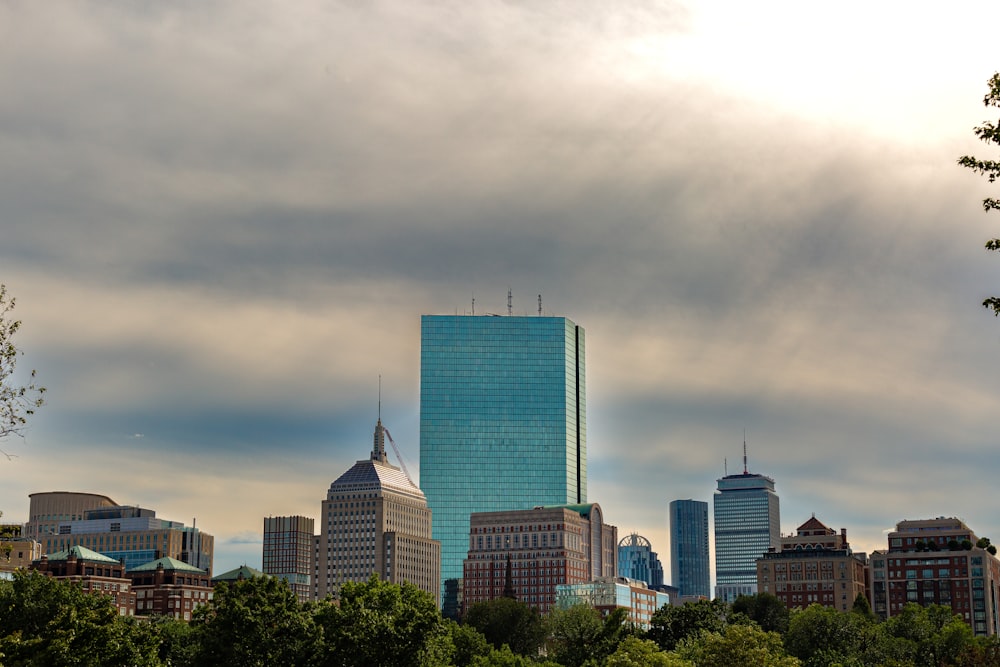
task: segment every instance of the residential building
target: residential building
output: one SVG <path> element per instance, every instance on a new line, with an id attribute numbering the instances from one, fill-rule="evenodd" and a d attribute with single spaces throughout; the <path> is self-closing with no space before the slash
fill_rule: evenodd
<path id="1" fill-rule="evenodd" d="M 264 518 L 263 561 L 263 572 L 285 579 L 300 601 L 304 602 L 312 599 L 313 595 L 312 576 L 315 568 L 313 562 L 315 548 L 314 519 L 302 516 L 283 516 Z"/>
<path id="2" fill-rule="evenodd" d="M 744 452 L 744 470 L 742 474 L 727 475 L 718 480 L 718 489 L 713 499 L 714 513 L 716 575 L 716 598 L 731 602 L 741 595 L 753 595 L 757 593 L 757 581 L 756 560 L 771 548 L 778 545 L 780 538 L 780 523 L 779 502 L 773 478 L 748 472 Z"/>
<path id="3" fill-rule="evenodd" d="M 481 316 L 423 316 L 421 323 L 420 445 L 421 484 L 434 515 L 434 537 L 442 543 L 442 586 L 446 594 L 442 611 L 448 616 L 456 616 L 472 513 L 530 509 L 537 505 L 576 504 L 587 502 L 585 330 L 565 317 Z"/>
<path id="4" fill-rule="evenodd" d="M 171 557 L 211 573 L 215 537 L 199 530 L 196 526 L 186 527 L 182 522 L 158 519 L 154 510 L 132 506 L 103 505 L 97 508 L 84 510 L 82 519 L 55 521 L 55 533 L 45 533 L 38 536 L 45 554 L 65 550 L 75 545 L 79 545 L 125 563 L 126 570 L 163 557 Z"/>
<path id="5" fill-rule="evenodd" d="M 618 576 L 633 580 L 644 582 L 649 588 L 657 589 L 663 586 L 663 568 L 656 552 L 652 551 L 652 546 L 648 539 L 637 534 L 633 533 L 621 539 L 618 546 L 618 565 L 617 572 Z"/>
<path id="6" fill-rule="evenodd" d="M 87 593 L 108 595 L 120 616 L 134 616 L 136 607 L 136 598 L 134 592 L 130 590 L 131 582 L 125 575 L 124 565 L 120 562 L 86 548 L 76 545 L 64 551 L 42 555 L 40 559 L 32 563 L 32 569 L 57 579 L 70 581 L 79 585 Z"/>
<path id="7" fill-rule="evenodd" d="M 41 541 L 41 536 L 59 534 L 58 525 L 73 521 L 83 520 L 87 511 L 101 508 L 118 506 L 117 502 L 104 495 L 84 492 L 73 492 L 58 491 L 54 492 L 42 492 L 29 494 L 29 520 L 25 525 L 24 536 Z"/>
<path id="8" fill-rule="evenodd" d="M 540 507 L 525 510 L 473 513 L 470 520 L 470 533 L 467 539 L 467 557 L 463 565 L 465 606 L 505 596 L 513 596 L 545 614 L 555 605 L 557 585 L 589 582 L 604 577 L 614 577 L 617 570 L 617 528 L 604 522 L 602 510 L 597 503 Z"/>
<path id="9" fill-rule="evenodd" d="M 711 599 L 711 582 L 709 540 L 708 502 L 684 499 L 670 502 L 669 509 L 671 580 L 672 585 L 677 588 L 679 597 Z"/>
<path id="10" fill-rule="evenodd" d="M 877 616 L 886 619 L 898 615 L 907 603 L 947 605 L 969 625 L 977 636 L 996 636 L 1000 627 L 1000 561 L 990 550 L 988 540 L 981 541 L 964 522 L 956 518 L 939 517 L 935 519 L 900 521 L 888 536 L 888 550 L 873 552 L 871 556 L 871 605 Z"/>
<path id="11" fill-rule="evenodd" d="M 850 611 L 858 593 L 867 597 L 866 578 L 867 558 L 865 553 L 854 553 L 847 540 L 846 528 L 838 534 L 813 516 L 799 527 L 794 535 L 780 538 L 780 546 L 761 556 L 756 562 L 758 592 L 773 594 L 790 609 L 803 608 L 815 603 L 842 611 Z"/>
<path id="12" fill-rule="evenodd" d="M 423 493 L 400 468 L 389 463 L 385 452 L 385 430 L 379 418 L 375 428 L 373 449 L 369 459 L 359 461 L 330 485 L 326 499 L 322 501 L 314 576 L 314 595 L 318 600 L 336 594 L 341 584 L 348 581 L 364 582 L 374 573 L 384 580 L 394 583 L 409 582 L 433 595 L 440 604 L 440 543 L 432 538 L 432 514 Z"/>
<path id="13" fill-rule="evenodd" d="M 616 608 L 624 608 L 629 610 L 629 622 L 643 630 L 648 630 L 653 614 L 663 606 L 671 604 L 671 599 L 667 593 L 651 589 L 642 582 L 619 576 L 620 577 L 604 577 L 591 582 L 572 584 L 561 584 L 556 586 L 556 606 L 561 609 L 566 609 L 575 604 L 585 604 L 599 611 L 604 618 Z"/>
<path id="14" fill-rule="evenodd" d="M 136 599 L 136 615 L 145 616 L 166 616 L 190 622 L 192 613 L 197 607 L 207 603 L 212 599 L 213 591 L 212 582 L 208 572 L 169 557 L 165 557 L 136 567 L 126 573 L 131 582 Z"/>

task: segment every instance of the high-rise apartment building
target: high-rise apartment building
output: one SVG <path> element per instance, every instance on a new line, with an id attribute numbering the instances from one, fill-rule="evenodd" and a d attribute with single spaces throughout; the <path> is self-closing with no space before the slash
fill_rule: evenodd
<path id="1" fill-rule="evenodd" d="M 480 316 L 423 316 L 421 326 L 420 446 L 421 484 L 434 515 L 434 537 L 441 541 L 445 615 L 457 614 L 459 588 L 468 546 L 471 513 L 529 509 L 535 506 L 585 503 L 587 498 L 585 330 L 564 317 Z"/>
<path id="2" fill-rule="evenodd" d="M 731 602 L 741 595 L 753 595 L 757 593 L 757 578 L 756 561 L 772 547 L 777 547 L 780 539 L 780 523 L 779 502 L 773 478 L 748 472 L 744 455 L 744 470 L 742 474 L 727 475 L 718 480 L 718 490 L 713 498 L 714 514 L 716 575 L 716 598 Z"/>
<path id="3" fill-rule="evenodd" d="M 409 582 L 440 600 L 440 543 L 432 538 L 432 516 L 423 493 L 400 468 L 389 463 L 385 451 L 385 430 L 379 418 L 375 429 L 373 450 L 369 459 L 359 461 L 332 484 L 321 506 L 319 533 L 316 542 L 314 595 L 318 600 L 337 592 L 345 581 L 364 582 L 375 572 L 382 580 L 394 583 Z"/>
<path id="4" fill-rule="evenodd" d="M 615 576 L 617 552 L 617 528 L 604 523 L 603 512 L 597 503 L 533 508 L 527 510 L 475 513 L 471 515 L 470 533 L 467 537 L 467 558 L 464 562 L 465 606 L 506 596 L 512 596 L 545 614 L 555 605 L 557 585 L 589 582 L 599 578 Z"/>
<path id="5" fill-rule="evenodd" d="M 888 536 L 888 550 L 874 551 L 871 556 L 871 600 L 873 611 L 883 620 L 899 614 L 908 603 L 945 605 L 969 625 L 976 636 L 991 636 L 1000 634 L 1000 559 L 990 552 L 990 545 L 983 541 L 960 519 L 939 517 L 935 519 L 900 521 Z"/>
<path id="6" fill-rule="evenodd" d="M 659 588 L 664 585 L 663 576 L 663 568 L 656 552 L 652 551 L 652 545 L 648 539 L 637 534 L 633 533 L 621 539 L 618 546 L 618 565 L 617 570 L 618 576 L 643 582 L 650 588 Z"/>
<path id="7" fill-rule="evenodd" d="M 302 516 L 283 516 L 279 517 L 265 517 L 264 522 L 263 559 L 263 571 L 267 574 L 285 579 L 300 601 L 304 602 L 312 599 L 313 594 L 312 577 L 314 569 L 313 558 L 315 549 L 314 540 L 314 519 Z"/>
<path id="8" fill-rule="evenodd" d="M 671 569 L 671 584 L 678 589 L 678 596 L 682 598 L 688 597 L 709 599 L 711 595 L 711 584 L 708 517 L 708 502 L 686 499 L 669 502 L 669 518 Z"/>
<path id="9" fill-rule="evenodd" d="M 816 603 L 842 611 L 850 610 L 858 593 L 867 596 L 866 581 L 867 556 L 863 553 L 854 553 L 847 540 L 846 529 L 842 529 L 839 534 L 814 517 L 798 527 L 796 534 L 780 538 L 780 548 L 772 549 L 757 560 L 758 592 L 774 595 L 790 609 L 803 608 Z"/>

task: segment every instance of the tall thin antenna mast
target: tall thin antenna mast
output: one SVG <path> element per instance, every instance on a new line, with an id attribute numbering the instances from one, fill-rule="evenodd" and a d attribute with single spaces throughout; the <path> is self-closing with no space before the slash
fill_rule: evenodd
<path id="1" fill-rule="evenodd" d="M 541 317 L 542 315 L 542 297 L 540 293 L 538 296 L 538 316 Z"/>
<path id="2" fill-rule="evenodd" d="M 474 317 L 475 313 L 475 297 L 473 292 L 472 299 L 472 314 Z"/>
<path id="3" fill-rule="evenodd" d="M 507 312 L 508 316 L 512 316 L 512 291 L 509 287 L 507 298 Z"/>
<path id="4" fill-rule="evenodd" d="M 728 465 L 727 460 L 728 459 L 724 458 L 724 476 L 728 476 Z"/>
<path id="5" fill-rule="evenodd" d="M 377 418 L 380 423 L 381 400 L 381 373 L 378 376 L 378 407 Z"/>
<path id="6" fill-rule="evenodd" d="M 744 470 L 744 474 L 748 474 L 747 457 L 746 433 L 745 428 L 744 430 L 743 453 Z"/>

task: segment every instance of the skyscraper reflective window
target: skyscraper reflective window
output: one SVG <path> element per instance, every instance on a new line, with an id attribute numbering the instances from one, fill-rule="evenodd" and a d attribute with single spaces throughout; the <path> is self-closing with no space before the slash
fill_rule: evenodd
<path id="1" fill-rule="evenodd" d="M 583 328 L 563 317 L 479 316 L 423 316 L 421 326 L 420 483 L 433 514 L 434 538 L 441 542 L 444 612 L 454 615 L 457 590 L 469 544 L 470 513 L 527 509 L 540 505 L 583 503 L 587 501 L 586 444 L 585 336 Z"/>
<path id="2" fill-rule="evenodd" d="M 750 473 L 745 468 L 742 474 L 728 475 L 718 480 L 718 490 L 713 498 L 714 516 L 716 571 L 716 597 L 730 602 L 740 595 L 752 595 L 757 593 L 756 560 L 780 542 L 780 518 L 778 497 L 775 493 L 775 480 L 763 475 Z"/>
<path id="3" fill-rule="evenodd" d="M 678 589 L 680 597 L 688 596 L 710 598 L 711 594 L 709 555 L 708 502 L 687 499 L 672 501 L 669 505 L 671 548 L 671 584 Z"/>

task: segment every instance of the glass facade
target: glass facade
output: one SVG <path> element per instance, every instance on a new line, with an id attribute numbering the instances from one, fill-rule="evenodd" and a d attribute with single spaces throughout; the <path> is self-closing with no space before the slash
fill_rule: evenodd
<path id="1" fill-rule="evenodd" d="M 669 513 L 671 553 L 671 582 L 682 597 L 693 596 L 711 598 L 708 514 L 708 502 L 689 500 L 673 500 L 669 505 Z"/>
<path id="2" fill-rule="evenodd" d="M 642 581 L 651 588 L 657 588 L 663 586 L 663 569 L 657 553 L 653 551 L 649 540 L 637 534 L 633 533 L 621 540 L 618 546 L 618 575 L 633 580 Z"/>
<path id="3" fill-rule="evenodd" d="M 757 592 L 756 560 L 773 546 L 777 547 L 780 542 L 780 521 L 778 497 L 774 491 L 774 480 L 762 475 L 745 473 L 737 475 L 729 475 L 718 480 L 718 490 L 714 497 L 715 554 L 716 562 L 716 597 L 730 602 L 741 594 L 753 594 Z"/>
<path id="4" fill-rule="evenodd" d="M 449 611 L 448 591 L 456 592 L 468 548 L 470 513 L 503 511 L 586 501 L 585 331 L 568 319 L 559 317 L 423 316 L 421 330 L 420 484 L 433 514 L 433 537 L 441 542 L 442 581 L 445 611 Z"/>

